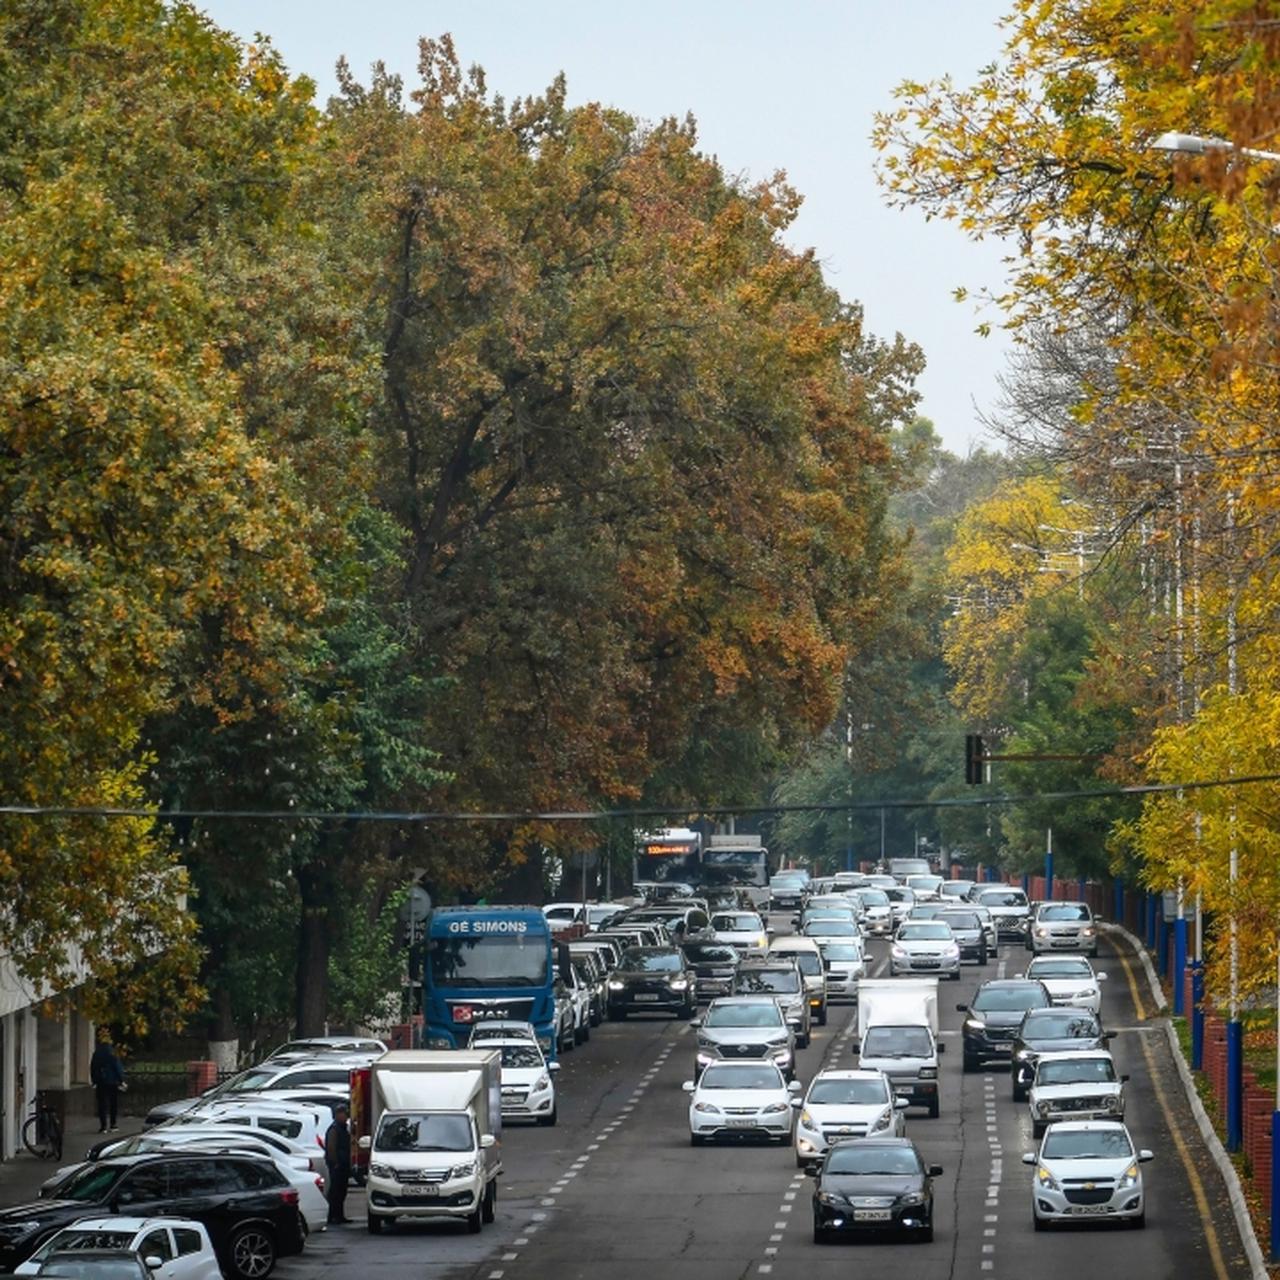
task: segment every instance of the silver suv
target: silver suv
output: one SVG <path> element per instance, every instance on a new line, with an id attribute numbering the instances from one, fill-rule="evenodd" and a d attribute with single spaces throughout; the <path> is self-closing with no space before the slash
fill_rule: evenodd
<path id="1" fill-rule="evenodd" d="M 1058 951 L 1081 953 L 1094 957 L 1098 956 L 1098 932 L 1097 923 L 1088 904 L 1080 902 L 1049 902 L 1038 903 L 1027 929 L 1026 948 L 1036 954 Z"/>
<path id="2" fill-rule="evenodd" d="M 773 959 L 761 961 L 744 960 L 735 973 L 731 989 L 733 995 L 750 996 L 770 996 L 774 998 L 795 1035 L 796 1045 L 801 1048 L 807 1047 L 811 1038 L 811 1011 L 805 979 L 793 957 L 780 956 Z"/>
<path id="3" fill-rule="evenodd" d="M 776 1001 L 767 997 L 728 997 L 712 1000 L 703 1017 L 692 1022 L 697 1034 L 695 1070 L 695 1079 L 708 1064 L 718 1061 L 748 1061 L 764 1059 L 775 1063 L 788 1079 L 794 1078 L 795 1070 L 794 1037 Z"/>

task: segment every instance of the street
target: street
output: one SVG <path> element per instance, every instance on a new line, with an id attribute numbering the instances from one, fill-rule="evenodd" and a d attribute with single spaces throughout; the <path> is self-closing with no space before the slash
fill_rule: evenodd
<path id="1" fill-rule="evenodd" d="M 1224 1280 L 1248 1274 L 1224 1189 L 1194 1128 L 1161 1024 L 1148 1022 L 1151 1000 L 1135 959 L 1130 972 L 1108 937 L 1097 965 L 1105 973 L 1103 1024 L 1118 1033 L 1111 1045 L 1118 1069 L 1129 1075 L 1127 1122 L 1137 1144 L 1157 1153 L 1147 1169 L 1147 1229 L 1086 1228 L 1043 1235 L 1033 1233 L 1029 1201 L 1030 1173 L 1019 1157 L 1034 1148 L 1026 1106 L 1012 1102 L 1007 1071 L 962 1072 L 956 1004 L 969 1001 L 981 979 L 1019 974 L 1028 952 L 1007 946 L 983 969 L 966 964 L 960 983 L 943 982 L 938 996 L 943 1029 L 942 1114 L 936 1121 L 909 1111 L 908 1134 L 944 1173 L 937 1181 L 934 1243 L 850 1242 L 816 1246 L 811 1238 L 811 1181 L 796 1168 L 792 1149 L 751 1145 L 690 1149 L 682 1081 L 690 1079 L 694 1036 L 688 1023 L 654 1017 L 603 1024 L 587 1045 L 566 1056 L 558 1079 L 560 1121 L 554 1129 L 508 1126 L 503 1132 L 504 1174 L 495 1224 L 474 1237 L 459 1227 L 401 1228 L 374 1239 L 363 1230 L 363 1195 L 353 1194 L 346 1207 L 355 1223 L 311 1240 L 303 1257 L 280 1263 L 280 1280 L 369 1271 L 384 1280 L 423 1276 L 497 1280 L 603 1278 L 610 1280 L 717 1280 L 753 1276 L 847 1276 L 852 1268 L 885 1271 L 906 1266 L 917 1277 L 1040 1277 L 1065 1280 L 1098 1274 Z M 853 1009 L 833 1005 L 828 1027 L 814 1027 L 813 1044 L 798 1055 L 802 1081 L 824 1066 L 852 1066 Z M 872 977 L 886 966 L 887 943 L 869 944 Z M 771 921 L 782 934 L 785 916 Z"/>

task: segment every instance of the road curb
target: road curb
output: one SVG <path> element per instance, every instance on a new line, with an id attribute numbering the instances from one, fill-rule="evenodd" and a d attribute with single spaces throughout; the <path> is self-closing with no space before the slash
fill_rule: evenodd
<path id="1" fill-rule="evenodd" d="M 1164 1026 L 1174 1062 L 1188 1102 L 1204 1141 L 1226 1186 L 1236 1224 L 1250 1268 L 1252 1280 L 1270 1280 L 1270 1275 L 1255 1233 L 1252 1220 L 1237 1173 L 1201 1101 L 1171 1019 L 1165 1017 Z M 1109 923 L 1102 927 L 1123 936 L 1142 961 L 1158 1012 L 1167 1012 L 1168 1005 L 1147 951 L 1139 938 L 1120 925 Z"/>

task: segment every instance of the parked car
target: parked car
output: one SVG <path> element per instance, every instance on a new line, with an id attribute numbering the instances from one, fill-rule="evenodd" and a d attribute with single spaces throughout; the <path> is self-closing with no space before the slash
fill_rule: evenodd
<path id="1" fill-rule="evenodd" d="M 118 1213 L 149 1217 L 162 1214 L 195 1219 L 205 1225 L 224 1273 L 242 1280 L 262 1280 L 272 1270 L 278 1257 L 299 1253 L 304 1245 L 298 1192 L 272 1160 L 247 1155 L 180 1153 L 112 1158 L 88 1165 L 60 1188 L 58 1197 L 0 1209 L 0 1267 L 14 1268 L 56 1232 L 80 1219 Z"/>
<path id="2" fill-rule="evenodd" d="M 370 1037 L 345 1035 L 314 1037 L 287 1042 L 274 1050 L 264 1059 L 264 1063 L 284 1065 L 321 1058 L 328 1054 L 351 1055 L 380 1055 L 387 1051 L 387 1046 L 382 1040 Z"/>
<path id="3" fill-rule="evenodd" d="M 126 1251 L 143 1259 L 148 1274 L 156 1280 L 220 1280 L 222 1274 L 205 1226 L 197 1220 L 171 1217 L 107 1217 L 83 1219 L 57 1232 L 14 1270 L 16 1275 L 37 1275 L 46 1261 L 59 1252 L 81 1255 L 88 1250 Z M 159 1266 L 152 1268 L 149 1264 L 159 1259 Z"/>

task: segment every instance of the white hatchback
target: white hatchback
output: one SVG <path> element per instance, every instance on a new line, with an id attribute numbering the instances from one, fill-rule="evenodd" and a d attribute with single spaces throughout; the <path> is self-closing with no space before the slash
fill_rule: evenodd
<path id="1" fill-rule="evenodd" d="M 1154 1159 L 1152 1151 L 1135 1149 L 1126 1126 L 1118 1121 L 1064 1121 L 1049 1125 L 1038 1152 L 1024 1154 L 1022 1162 L 1034 1167 L 1031 1191 L 1034 1228 L 1039 1231 L 1059 1222 L 1118 1221 L 1140 1229 L 1145 1225 L 1145 1201 L 1141 1164 Z"/>
<path id="2" fill-rule="evenodd" d="M 1095 972 L 1090 960 L 1085 955 L 1043 955 L 1035 957 L 1028 963 L 1025 978 L 1041 980 L 1049 991 L 1053 1004 L 1086 1009 L 1096 1014 L 1100 1013 L 1101 995 L 1099 984 L 1107 978 L 1106 972 Z"/>
<path id="3" fill-rule="evenodd" d="M 733 946 L 741 951 L 750 952 L 760 952 L 768 946 L 768 936 L 766 927 L 760 916 L 753 912 L 720 912 L 710 915 L 710 927 L 716 942 Z"/>
<path id="4" fill-rule="evenodd" d="M 128 1250 L 137 1253 L 146 1263 L 159 1259 L 159 1266 L 150 1271 L 155 1280 L 221 1280 L 221 1272 L 205 1227 L 199 1222 L 178 1217 L 145 1218 L 121 1216 L 82 1219 L 58 1232 L 15 1268 L 15 1275 L 37 1275 L 44 1260 L 54 1252 L 74 1252 L 90 1249 Z"/>
<path id="5" fill-rule="evenodd" d="M 785 1145 L 791 1140 L 793 1112 L 801 1103 L 795 1096 L 802 1087 L 796 1080 L 788 1084 L 779 1068 L 772 1063 L 758 1061 L 753 1063 L 727 1062 L 710 1064 L 703 1071 L 698 1081 L 685 1081 L 683 1088 L 690 1096 L 689 1120 L 691 1145 L 696 1146 L 718 1138 L 764 1137 Z"/>
<path id="6" fill-rule="evenodd" d="M 501 1112 L 503 1119 L 531 1119 L 544 1126 L 553 1126 L 557 1119 L 556 1091 L 553 1076 L 561 1068 L 558 1062 L 547 1063 L 539 1044 L 518 1038 L 505 1040 L 484 1040 L 481 1047 L 501 1052 Z"/>
<path id="7" fill-rule="evenodd" d="M 822 1161 L 830 1143 L 850 1138 L 869 1137 L 902 1137 L 905 1133 L 905 1110 L 909 1104 L 907 1098 L 896 1098 L 888 1077 L 880 1070 L 826 1070 L 814 1077 L 804 1098 L 795 1129 L 796 1166 L 807 1167 Z"/>

